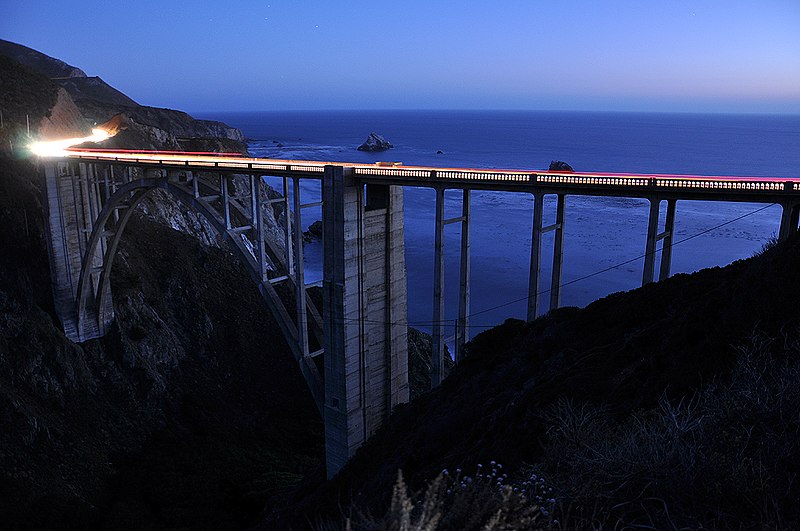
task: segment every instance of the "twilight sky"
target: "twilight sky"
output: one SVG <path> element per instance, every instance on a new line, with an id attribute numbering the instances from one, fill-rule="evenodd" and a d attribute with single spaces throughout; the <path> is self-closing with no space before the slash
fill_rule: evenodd
<path id="1" fill-rule="evenodd" d="M 226 2 L 143 0 L 129 2 L 97 1 L 9 0 L 0 19 L 0 37 L 37 49 L 99 76 L 141 103 L 197 111 L 296 109 L 545 109 L 800 113 L 800 0 L 617 1 L 567 0 L 420 1 L 244 0 Z"/>

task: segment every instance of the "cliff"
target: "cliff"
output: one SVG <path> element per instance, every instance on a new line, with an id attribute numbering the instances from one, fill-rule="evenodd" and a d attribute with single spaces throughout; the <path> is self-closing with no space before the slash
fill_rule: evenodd
<path id="1" fill-rule="evenodd" d="M 89 77 L 80 69 L 19 44 L 0 40 L 0 55 L 50 81 L 49 87 L 59 86 L 64 89 L 80 112 L 85 121 L 77 132 L 83 132 L 89 125 L 102 123 L 121 113 L 130 118 L 130 134 L 109 145 L 114 147 L 122 143 L 130 148 L 151 149 L 187 149 L 217 151 L 221 148 L 226 151 L 246 153 L 246 144 L 242 132 L 221 122 L 196 120 L 185 112 L 139 105 L 131 98 L 109 85 L 99 77 Z M 43 84 L 40 78 L 36 83 Z"/>

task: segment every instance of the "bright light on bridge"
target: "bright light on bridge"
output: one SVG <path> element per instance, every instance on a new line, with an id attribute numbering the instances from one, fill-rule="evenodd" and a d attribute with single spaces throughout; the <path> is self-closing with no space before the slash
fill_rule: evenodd
<path id="1" fill-rule="evenodd" d="M 88 142 L 101 142 L 113 136 L 111 133 L 103 129 L 96 128 L 92 130 L 92 135 L 85 137 L 79 137 L 50 141 L 41 141 L 33 143 L 29 146 L 30 151 L 34 154 L 41 157 L 63 157 L 67 155 L 68 148 Z"/>

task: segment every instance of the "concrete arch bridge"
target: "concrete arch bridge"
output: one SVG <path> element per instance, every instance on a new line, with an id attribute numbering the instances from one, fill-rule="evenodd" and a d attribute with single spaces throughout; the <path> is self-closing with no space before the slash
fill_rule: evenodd
<path id="1" fill-rule="evenodd" d="M 185 206 L 198 212 L 227 242 L 246 267 L 286 339 L 325 423 L 327 474 L 334 475 L 365 440 L 378 429 L 395 405 L 408 401 L 407 302 L 404 249 L 403 186 L 431 187 L 436 191 L 433 332 L 433 386 L 442 382 L 444 350 L 444 229 L 447 224 L 461 223 L 459 310 L 455 334 L 456 360 L 460 358 L 469 325 L 470 280 L 470 190 L 496 190 L 533 194 L 534 200 L 528 307 L 528 319 L 536 318 L 539 306 L 542 233 L 554 231 L 553 271 L 549 299 L 550 309 L 560 304 L 566 195 L 636 197 L 650 200 L 642 284 L 655 280 L 656 242 L 664 240 L 658 279 L 669 277 L 676 202 L 680 200 L 743 201 L 782 205 L 779 239 L 784 239 L 797 229 L 800 212 L 800 179 L 577 173 L 418 167 L 381 163 L 373 165 L 330 162 L 272 160 L 213 154 L 73 150 L 60 157 L 40 159 L 46 179 L 48 243 L 56 309 L 67 336 L 78 343 L 104 335 L 115 318 L 109 277 L 120 238 L 135 207 L 153 190 L 163 190 Z M 301 213 L 304 208 L 321 206 L 323 215 L 323 302 L 321 308 L 309 297 L 304 271 Z M 281 203 L 285 213 L 282 246 L 265 237 L 264 203 Z M 463 190 L 461 216 L 444 218 L 444 192 L 448 189 Z M 300 180 L 313 179 L 322 182 L 322 202 L 301 203 Z M 556 224 L 542 226 L 543 196 L 556 194 Z M 282 177 L 282 196 L 270 199 L 264 192 L 262 176 Z M 659 207 L 664 200 L 667 205 L 663 231 Z"/>

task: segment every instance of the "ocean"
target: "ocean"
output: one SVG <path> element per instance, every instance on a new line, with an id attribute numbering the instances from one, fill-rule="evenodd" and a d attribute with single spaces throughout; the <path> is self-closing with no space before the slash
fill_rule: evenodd
<path id="1" fill-rule="evenodd" d="M 400 161 L 405 164 L 480 168 L 547 169 L 551 160 L 564 160 L 577 171 L 800 177 L 800 115 L 752 115 L 499 111 L 276 111 L 272 112 L 194 113 L 197 118 L 219 120 L 241 129 L 248 138 L 251 155 L 259 157 L 355 162 Z M 648 208 L 646 200 L 567 196 L 566 205 L 562 306 L 583 306 L 610 293 L 639 287 L 644 259 L 631 260 L 644 254 Z M 471 336 L 510 317 L 525 317 L 531 243 L 532 197 L 524 193 L 472 192 L 472 263 Z M 677 202 L 672 273 L 686 273 L 750 257 L 777 233 L 781 210 L 777 205 L 681 201 Z M 410 324 L 429 332 L 432 313 L 434 215 L 434 193 L 431 189 L 405 188 L 405 234 Z M 456 320 L 460 223 L 445 227 L 446 279 L 446 320 Z M 321 278 L 321 243 L 313 242 L 305 246 L 307 282 Z M 383 153 L 366 153 L 355 150 L 373 130 L 382 135 L 396 147 Z M 542 289 L 549 287 L 552 234 L 546 234 L 543 241 Z M 446 217 L 459 216 L 461 192 L 446 192 Z M 318 201 L 321 193 L 319 183 L 303 181 L 303 202 Z M 555 196 L 545 197 L 544 224 L 552 223 L 555 216 Z M 303 210 L 303 228 L 322 217 L 320 208 Z M 540 311 L 546 311 L 549 299 L 545 294 Z M 280 180 L 267 178 L 268 182 L 278 188 Z M 453 334 L 451 324 L 445 334 Z"/>

